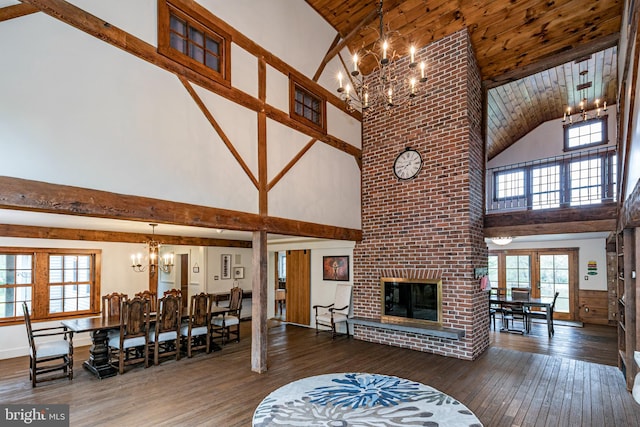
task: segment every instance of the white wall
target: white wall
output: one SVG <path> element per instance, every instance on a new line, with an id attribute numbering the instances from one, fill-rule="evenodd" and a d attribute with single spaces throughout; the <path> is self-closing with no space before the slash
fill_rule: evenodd
<path id="1" fill-rule="evenodd" d="M 526 241 L 528 237 L 516 237 L 509 245 L 503 246 L 499 246 L 487 241 L 489 250 L 541 249 L 562 248 L 577 248 L 579 252 L 579 289 L 584 290 L 596 290 L 607 291 L 606 244 L 606 233 L 591 233 L 596 237 L 571 239 L 566 237 L 562 239 L 548 235 L 548 240 L 530 241 Z M 588 275 L 587 265 L 589 261 L 596 261 L 597 265 L 597 275 Z M 544 237 L 538 237 L 539 240 Z"/>
<path id="2" fill-rule="evenodd" d="M 487 169 L 523 162 L 564 155 L 564 149 L 562 120 L 558 119 L 543 123 L 530 132 L 494 158 L 487 162 Z M 617 139 L 616 105 L 610 105 L 607 110 L 608 120 L 607 119 L 609 146 L 615 146 Z M 591 147 L 587 149 L 592 149 L 595 147 Z"/>
<path id="3" fill-rule="evenodd" d="M 301 241 L 281 242 L 269 244 L 268 288 L 269 290 L 268 313 L 268 318 L 274 317 L 275 273 L 275 252 L 279 251 L 311 249 L 311 265 L 310 269 L 311 273 L 311 307 L 314 305 L 327 305 L 333 303 L 335 294 L 335 290 L 338 283 L 348 283 L 353 284 L 353 250 L 356 242 L 340 241 L 306 240 L 308 241 Z M 349 270 L 350 278 L 349 282 L 323 281 L 322 266 L 323 256 L 343 256 L 345 255 L 349 256 Z M 315 328 L 314 310 L 311 308 L 310 317 L 311 321 L 309 327 Z"/>
<path id="4" fill-rule="evenodd" d="M 2 175 L 254 213 L 258 213 L 258 190 L 210 124 L 176 76 L 41 12 L 3 22 L 0 26 L 0 118 L 0 149 L 3 153 Z M 354 157 L 318 141 L 269 193 L 269 215 L 324 224 L 356 228 L 360 226 L 360 172 Z M 262 2 L 243 0 L 228 2 L 202 0 L 201 4 L 264 48 L 309 77 L 314 75 L 336 32 L 304 2 L 277 0 Z M 194 85 L 196 91 L 254 177 L 258 177 L 257 114 L 210 91 Z M 157 2 L 74 0 L 74 4 L 155 46 L 157 42 Z M 273 178 L 312 138 L 268 120 L 267 129 L 267 174 Z M 258 70 L 256 57 L 232 43 L 232 86 L 257 98 Z M 361 145 L 361 124 L 334 107 L 328 106 L 328 132 L 356 147 Z M 288 77 L 268 66 L 267 100 L 288 116 Z M 327 69 L 319 81 L 332 86 L 335 69 Z"/>

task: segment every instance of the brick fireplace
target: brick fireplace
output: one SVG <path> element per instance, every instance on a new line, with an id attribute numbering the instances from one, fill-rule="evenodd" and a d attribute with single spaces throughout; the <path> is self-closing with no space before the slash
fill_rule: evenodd
<path id="1" fill-rule="evenodd" d="M 369 116 L 363 121 L 362 202 L 363 240 L 354 248 L 354 316 L 363 321 L 354 323 L 354 337 L 359 339 L 471 360 L 480 355 L 489 346 L 488 317 L 488 298 L 480 289 L 474 274 L 474 268 L 486 267 L 487 248 L 483 238 L 484 146 L 481 135 L 482 113 L 481 79 L 467 31 L 462 30 L 417 51 L 416 57 L 427 62 L 427 97 L 417 99 L 414 106 L 395 107 L 391 116 L 383 112 Z M 381 317 L 380 277 L 416 279 L 437 277 L 442 280 L 442 329 L 455 332 L 453 338 L 446 334 L 425 334 L 411 330 L 393 329 L 379 321 Z M 408 146 L 418 150 L 423 157 L 423 168 L 415 180 L 399 181 L 391 170 L 395 157 Z"/>

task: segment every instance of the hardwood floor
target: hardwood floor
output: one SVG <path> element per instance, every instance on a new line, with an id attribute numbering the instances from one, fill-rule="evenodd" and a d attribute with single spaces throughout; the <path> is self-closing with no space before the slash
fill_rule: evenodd
<path id="1" fill-rule="evenodd" d="M 316 336 L 315 330 L 282 324 L 269 329 L 269 371 L 263 375 L 250 372 L 250 322 L 242 322 L 242 341 L 226 345 L 223 350 L 209 355 L 199 353 L 191 359 L 169 360 L 151 368 L 133 367 L 123 375 L 101 380 L 95 378 L 80 366 L 88 354 L 88 347 L 77 348 L 75 354 L 75 377 L 72 382 L 61 380 L 42 384 L 32 390 L 28 377 L 28 361 L 25 357 L 0 361 L 0 403 L 70 403 L 71 426 L 125 425 L 130 426 L 250 426 L 254 409 L 267 394 L 290 381 L 309 376 L 334 372 L 371 372 L 403 377 L 432 386 L 454 397 L 471 409 L 486 426 L 640 426 L 640 406 L 634 402 L 617 367 L 576 359 L 591 357 L 591 353 L 608 354 L 607 342 L 615 337 L 615 329 L 606 327 L 571 328 L 558 326 L 553 340 L 538 336 L 537 327 L 531 337 L 492 332 L 492 346 L 474 362 L 466 361 L 339 337 L 334 342 L 326 332 Z M 576 345 L 581 336 L 587 338 L 587 345 Z M 503 348 L 507 344 L 519 349 Z"/>

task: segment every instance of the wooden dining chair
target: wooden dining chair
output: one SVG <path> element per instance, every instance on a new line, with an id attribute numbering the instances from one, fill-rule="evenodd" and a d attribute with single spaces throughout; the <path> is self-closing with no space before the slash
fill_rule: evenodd
<path id="1" fill-rule="evenodd" d="M 124 374 L 124 366 L 143 362 L 146 369 L 149 365 L 149 337 L 150 315 L 150 305 L 149 300 L 138 297 L 132 299 L 125 301 L 122 306 L 119 334 L 109 337 L 108 343 L 110 356 L 110 363 L 117 368 L 120 374 Z M 118 359 L 116 363 L 111 359 Z"/>
<path id="2" fill-rule="evenodd" d="M 240 342 L 240 317 L 242 308 L 243 292 L 242 288 L 238 287 L 234 287 L 230 290 L 229 307 L 229 311 L 223 315 L 213 316 L 211 320 L 212 329 L 211 333 L 213 337 L 217 337 L 221 339 L 223 345 L 231 340 L 231 334 L 235 337 L 236 342 Z"/>
<path id="3" fill-rule="evenodd" d="M 211 335 L 210 333 L 211 323 L 210 319 L 211 315 L 211 299 L 207 293 L 200 293 L 191 297 L 189 312 L 189 317 L 185 325 L 184 321 L 180 329 L 180 334 L 183 341 L 184 347 L 186 347 L 187 357 L 191 359 L 193 350 L 200 350 L 205 349 L 207 355 L 211 350 Z"/>
<path id="4" fill-rule="evenodd" d="M 103 318 L 114 319 L 120 319 L 122 303 L 128 299 L 127 294 L 115 292 L 102 296 L 102 314 Z"/>
<path id="5" fill-rule="evenodd" d="M 532 318 L 542 319 L 546 320 L 549 314 L 551 323 L 548 331 L 549 339 L 554 335 L 553 314 L 555 310 L 555 306 L 557 299 L 559 295 L 559 292 L 555 292 L 553 300 L 550 306 L 550 313 L 547 313 L 546 308 L 541 308 L 538 310 L 528 310 L 527 314 L 528 318 L 528 325 L 529 323 L 528 329 L 531 330 L 531 322 Z"/>
<path id="6" fill-rule="evenodd" d="M 158 316 L 155 323 L 150 332 L 149 339 L 153 344 L 154 350 L 154 364 L 158 365 L 160 356 L 170 356 L 175 355 L 177 361 L 180 359 L 180 332 L 182 312 L 181 313 L 182 301 L 181 296 L 176 296 L 168 294 L 158 301 Z"/>
<path id="7" fill-rule="evenodd" d="M 146 291 L 139 292 L 134 295 L 138 297 L 150 300 L 150 311 L 152 312 L 156 312 L 157 310 L 157 297 L 156 293 L 152 292 L 149 290 L 144 290 Z"/>
<path id="8" fill-rule="evenodd" d="M 527 311 L 525 308 L 524 304 L 514 303 L 503 308 L 504 312 L 503 317 L 507 326 L 510 321 L 515 326 L 515 321 L 519 321 L 522 323 L 524 331 L 529 332 L 529 324 L 527 316 Z M 530 288 L 523 288 L 511 287 L 511 300 L 518 302 L 527 302 L 530 298 Z"/>
<path id="9" fill-rule="evenodd" d="M 182 296 L 182 293 L 180 289 L 176 289 L 174 288 L 166 291 L 164 291 L 163 296 L 171 295 L 176 296 Z"/>
<path id="10" fill-rule="evenodd" d="M 30 364 L 29 371 L 32 387 L 36 387 L 36 383 L 62 378 L 73 379 L 73 333 L 69 331 L 64 326 L 33 329 L 31 323 L 29 311 L 27 304 L 23 302 L 22 307 L 30 350 L 29 356 Z M 49 375 L 42 377 L 43 374 L 47 374 L 58 371 L 62 372 L 55 375 Z M 41 341 L 41 337 L 47 337 Z"/>

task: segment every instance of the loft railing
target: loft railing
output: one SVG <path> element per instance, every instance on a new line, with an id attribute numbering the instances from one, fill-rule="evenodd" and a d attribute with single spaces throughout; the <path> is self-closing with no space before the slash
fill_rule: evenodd
<path id="1" fill-rule="evenodd" d="M 575 152 L 569 154 L 488 169 L 486 176 L 486 213 L 505 211 L 562 208 L 599 204 L 616 200 L 617 158 L 615 147 L 602 147 L 585 151 Z"/>

